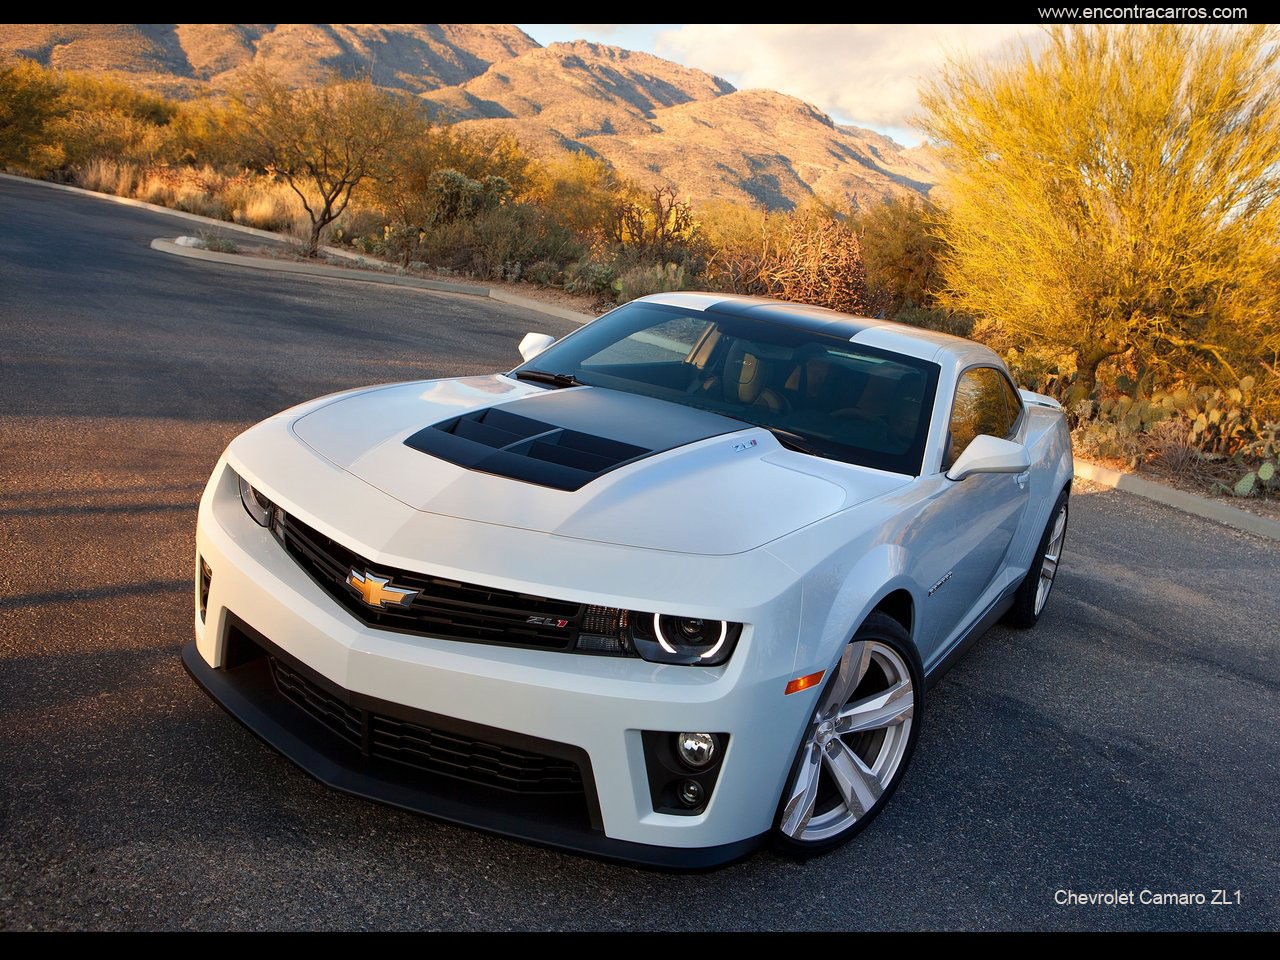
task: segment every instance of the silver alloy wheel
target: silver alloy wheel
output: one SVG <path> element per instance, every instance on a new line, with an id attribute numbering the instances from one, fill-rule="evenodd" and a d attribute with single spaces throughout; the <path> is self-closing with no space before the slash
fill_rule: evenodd
<path id="1" fill-rule="evenodd" d="M 1064 501 L 1055 519 L 1052 532 L 1043 556 L 1035 601 L 1034 611 L 1037 616 L 1041 613 L 1051 591 L 1061 556 L 1064 541 L 1067 516 L 1067 506 Z"/>
<path id="2" fill-rule="evenodd" d="M 781 832 L 798 841 L 822 841 L 842 833 L 864 816 L 881 796 L 900 766 L 909 741 L 914 705 L 914 692 L 910 672 L 901 655 L 890 646 L 874 640 L 850 642 L 817 707 L 800 754 L 800 762 L 787 791 L 780 826 Z"/>

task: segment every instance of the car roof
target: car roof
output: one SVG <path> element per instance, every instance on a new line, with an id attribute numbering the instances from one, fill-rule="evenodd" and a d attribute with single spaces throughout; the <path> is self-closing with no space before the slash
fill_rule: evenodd
<path id="1" fill-rule="evenodd" d="M 678 308 L 775 322 L 829 336 L 836 336 L 853 342 L 939 362 L 945 358 L 964 365 L 999 362 L 998 356 L 986 346 L 956 336 L 884 320 L 847 314 L 827 308 L 760 297 L 715 293 L 677 292 L 646 296 L 637 301 L 673 306 Z"/>

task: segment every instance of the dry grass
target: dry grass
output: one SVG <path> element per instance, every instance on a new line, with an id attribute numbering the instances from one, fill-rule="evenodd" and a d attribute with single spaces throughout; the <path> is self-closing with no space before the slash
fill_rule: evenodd
<path id="1" fill-rule="evenodd" d="M 97 158 L 75 169 L 73 178 L 76 184 L 87 189 L 128 197 L 183 211 L 273 231 L 305 236 L 307 216 L 297 195 L 286 185 L 264 176 L 245 173 L 229 176 L 207 166 L 174 168 L 163 166 L 144 167 L 132 162 Z"/>

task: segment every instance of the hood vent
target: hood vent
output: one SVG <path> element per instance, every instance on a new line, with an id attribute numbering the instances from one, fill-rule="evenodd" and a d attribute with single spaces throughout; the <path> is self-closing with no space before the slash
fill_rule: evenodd
<path id="1" fill-rule="evenodd" d="M 568 491 L 576 490 L 605 473 L 656 451 L 649 448 L 602 437 L 512 413 L 497 407 L 492 407 L 432 425 L 408 437 L 404 442 L 410 447 L 460 466 L 531 483 Z"/>

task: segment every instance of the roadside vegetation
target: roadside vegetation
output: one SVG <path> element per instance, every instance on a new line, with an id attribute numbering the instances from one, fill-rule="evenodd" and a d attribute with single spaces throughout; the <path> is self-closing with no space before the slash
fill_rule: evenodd
<path id="1" fill-rule="evenodd" d="M 1142 27 L 1120 30 L 1054 28 L 1042 48 L 991 61 L 954 60 L 923 90 L 921 123 L 953 171 L 932 203 L 911 198 L 857 210 L 838 198 L 813 198 L 791 211 L 771 211 L 719 202 L 695 206 L 673 190 L 630 183 L 597 157 L 574 153 L 537 159 L 510 137 L 477 135 L 429 121 L 417 99 L 338 77 L 318 87 L 297 90 L 260 71 L 222 100 L 170 101 L 107 77 L 51 71 L 24 60 L 0 65 L 0 167 L 295 236 L 308 257 L 325 244 L 348 246 L 404 269 L 560 288 L 604 307 L 655 292 L 694 288 L 760 294 L 878 316 L 986 342 L 1003 355 L 1023 384 L 1063 401 L 1081 454 L 1156 471 L 1186 486 L 1276 498 L 1280 419 L 1280 43 L 1267 28 Z"/>

